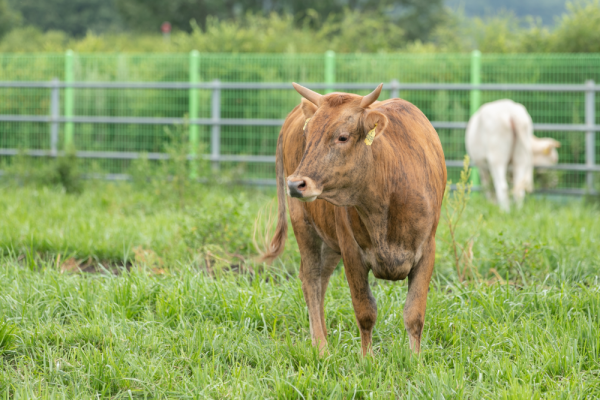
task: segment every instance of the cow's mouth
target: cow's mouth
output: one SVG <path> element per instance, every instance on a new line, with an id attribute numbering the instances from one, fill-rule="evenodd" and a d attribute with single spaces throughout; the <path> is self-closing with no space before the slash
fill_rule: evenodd
<path id="1" fill-rule="evenodd" d="M 317 198 L 316 194 L 315 196 L 307 197 L 297 197 L 297 199 L 303 202 L 311 202 L 317 199 Z"/>

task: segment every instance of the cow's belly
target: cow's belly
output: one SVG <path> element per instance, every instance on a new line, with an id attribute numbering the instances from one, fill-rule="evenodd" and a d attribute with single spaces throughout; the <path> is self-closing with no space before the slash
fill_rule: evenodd
<path id="1" fill-rule="evenodd" d="M 361 255 L 364 263 L 369 266 L 376 278 L 394 281 L 405 279 L 416 264 L 417 265 L 421 258 L 423 253 L 423 243 L 416 249 L 407 249 L 400 246 L 390 246 L 386 249 L 378 248 L 374 247 L 366 249 L 361 249 Z"/>
<path id="2" fill-rule="evenodd" d="M 422 225 L 420 231 L 408 230 L 395 237 L 392 241 L 388 240 L 385 229 L 380 230 L 381 236 L 372 238 L 354 208 L 348 208 L 348 214 L 356 248 L 364 265 L 370 268 L 376 278 L 395 281 L 405 279 L 413 268 L 421 259 L 428 235 L 428 229 Z M 429 217 L 427 221 L 423 221 L 425 225 L 429 225 Z"/>

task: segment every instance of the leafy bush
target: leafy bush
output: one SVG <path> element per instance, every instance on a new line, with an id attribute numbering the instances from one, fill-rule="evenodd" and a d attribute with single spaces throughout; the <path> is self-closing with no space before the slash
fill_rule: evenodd
<path id="1" fill-rule="evenodd" d="M 207 19 L 205 29 L 192 21 L 191 32 L 173 32 L 168 41 L 156 34 L 111 33 L 98 35 L 90 31 L 81 39 L 70 38 L 63 33 L 55 31 L 42 32 L 34 27 L 18 28 L 9 33 L 0 43 L 0 52 L 63 52 L 70 49 L 80 53 L 101 52 L 161 52 L 180 53 L 195 50 L 202 52 L 311 53 L 322 53 L 328 50 L 334 50 L 340 52 L 374 52 L 399 50 L 408 43 L 404 30 L 388 18 L 378 13 L 362 13 L 358 11 L 346 11 L 342 15 L 332 16 L 315 28 L 311 22 L 318 17 L 313 15 L 306 18 L 304 23 L 298 26 L 292 15 L 280 15 L 275 13 L 265 16 L 258 14 L 247 14 L 236 20 L 222 20 L 212 17 Z"/>
<path id="2" fill-rule="evenodd" d="M 322 53 L 330 49 L 340 53 L 371 52 L 407 52 L 420 53 L 443 52 L 465 52 L 476 48 L 487 53 L 558 52 L 600 52 L 600 0 L 587 0 L 568 4 L 567 12 L 556 22 L 554 29 L 543 26 L 540 21 L 532 18 L 518 18 L 510 12 L 487 18 L 469 18 L 459 12 L 437 12 L 425 30 L 418 18 L 398 24 L 393 12 L 372 8 L 373 11 L 347 10 L 324 17 L 309 9 L 299 21 L 289 14 L 272 13 L 267 15 L 248 13 L 233 19 L 220 19 L 209 16 L 201 26 L 192 21 L 189 31 L 174 31 L 166 41 L 157 33 L 106 33 L 99 35 L 90 31 L 82 38 L 73 38 L 62 32 L 52 30 L 45 32 L 31 26 L 19 28 L 16 22 L 0 24 L 0 37 L 6 33 L 0 44 L 0 52 L 65 52 L 68 48 L 80 53 L 101 52 L 126 52 L 181 53 L 196 50 L 201 52 L 300 53 Z M 8 13 L 3 13 L 0 1 L 0 18 L 9 18 Z M 10 16 L 10 21 L 17 21 L 18 17 Z"/>
<path id="3" fill-rule="evenodd" d="M 50 158 L 30 157 L 21 152 L 10 160 L 5 160 L 3 164 L 4 181 L 10 185 L 12 184 L 17 186 L 32 185 L 44 186 L 47 185 L 62 187 L 67 193 L 81 193 L 83 189 L 80 172 L 78 167 L 80 161 L 76 156 L 74 151 L 67 151 L 66 153 L 55 158 Z"/>

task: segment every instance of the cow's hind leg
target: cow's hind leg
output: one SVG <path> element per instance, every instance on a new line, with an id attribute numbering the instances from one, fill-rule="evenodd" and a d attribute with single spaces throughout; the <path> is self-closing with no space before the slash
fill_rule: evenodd
<path id="1" fill-rule="evenodd" d="M 526 191 L 532 189 L 533 174 L 533 170 L 531 165 L 526 162 L 529 160 L 525 160 L 525 162 L 513 162 L 513 196 L 516 204 L 518 208 L 522 207 Z"/>
<path id="2" fill-rule="evenodd" d="M 508 192 L 508 185 L 506 177 L 507 171 L 506 165 L 502 164 L 498 164 L 494 165 L 491 165 L 491 172 L 498 202 L 500 206 L 503 211 L 510 211 L 510 206 Z"/>
<path id="3" fill-rule="evenodd" d="M 488 201 L 495 203 L 496 199 L 493 188 L 493 184 L 491 180 L 490 172 L 487 165 L 478 165 L 479 172 L 482 190 L 483 190 L 485 194 Z"/>
<path id="4" fill-rule="evenodd" d="M 409 344 L 412 351 L 418 354 L 420 351 L 421 338 L 424 322 L 429 285 L 433 269 L 435 258 L 435 239 L 432 238 L 424 252 L 422 257 L 418 264 L 412 269 L 408 276 L 408 291 L 404 311 L 404 324 L 409 336 Z"/>

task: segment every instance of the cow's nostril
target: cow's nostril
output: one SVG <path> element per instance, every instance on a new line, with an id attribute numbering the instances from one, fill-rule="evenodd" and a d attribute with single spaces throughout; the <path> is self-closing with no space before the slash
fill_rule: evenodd
<path id="1" fill-rule="evenodd" d="M 300 180 L 298 181 L 288 181 L 288 192 L 291 197 L 302 198 L 303 198 L 304 194 L 304 191 L 308 189 L 307 182 L 304 180 Z"/>

